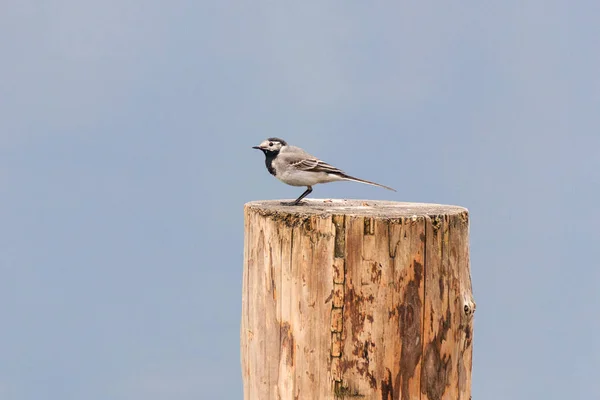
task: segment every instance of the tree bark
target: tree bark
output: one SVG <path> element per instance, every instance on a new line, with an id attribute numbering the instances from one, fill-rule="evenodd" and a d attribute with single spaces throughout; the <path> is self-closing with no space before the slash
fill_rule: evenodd
<path id="1" fill-rule="evenodd" d="M 469 215 L 465 208 L 444 205 L 351 200 L 313 200 L 302 206 L 282 206 L 279 201 L 252 202 L 245 205 L 245 228 L 242 317 L 241 324 L 241 357 L 245 400 L 286 399 L 377 399 L 466 400 L 470 399 L 474 301 L 472 295 L 469 258 Z"/>

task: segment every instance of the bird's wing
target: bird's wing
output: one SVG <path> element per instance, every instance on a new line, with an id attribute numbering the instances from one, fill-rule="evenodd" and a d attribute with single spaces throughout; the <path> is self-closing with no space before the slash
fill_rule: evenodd
<path id="1" fill-rule="evenodd" d="M 303 159 L 290 163 L 291 166 L 299 170 L 305 171 L 320 172 L 342 175 L 346 174 L 341 170 L 326 163 L 325 162 L 315 158 L 303 158 Z"/>
<path id="2" fill-rule="evenodd" d="M 278 157 L 282 157 L 280 158 L 291 167 L 301 171 L 321 172 L 345 176 L 345 172 L 322 161 L 300 148 L 292 146 L 286 146 L 280 153 Z"/>

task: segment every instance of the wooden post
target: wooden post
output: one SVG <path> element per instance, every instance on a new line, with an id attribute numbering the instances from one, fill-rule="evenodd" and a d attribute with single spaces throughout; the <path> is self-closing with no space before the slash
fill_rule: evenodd
<path id="1" fill-rule="evenodd" d="M 474 301 L 472 295 L 469 259 L 469 219 L 467 209 L 455 206 L 375 201 L 313 200 L 301 207 L 282 206 L 279 201 L 252 202 L 245 205 L 245 227 L 242 316 L 241 327 L 241 361 L 245 400 L 296 399 L 470 400 Z"/>

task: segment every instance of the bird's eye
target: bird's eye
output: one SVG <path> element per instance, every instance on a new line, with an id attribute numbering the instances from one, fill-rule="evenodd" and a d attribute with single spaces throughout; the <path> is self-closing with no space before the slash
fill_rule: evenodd
<path id="1" fill-rule="evenodd" d="M 269 142 L 269 146 L 272 147 L 273 146 L 273 142 Z"/>

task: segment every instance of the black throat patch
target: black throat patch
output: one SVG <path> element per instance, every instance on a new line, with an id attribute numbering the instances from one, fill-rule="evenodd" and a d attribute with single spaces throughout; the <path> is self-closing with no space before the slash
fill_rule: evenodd
<path id="1" fill-rule="evenodd" d="M 266 158 L 265 157 L 265 162 L 267 169 L 271 175 L 276 176 L 276 172 L 275 169 L 272 164 L 274 159 L 275 159 L 279 152 L 280 151 L 273 151 L 263 150 L 264 153 Z"/>

